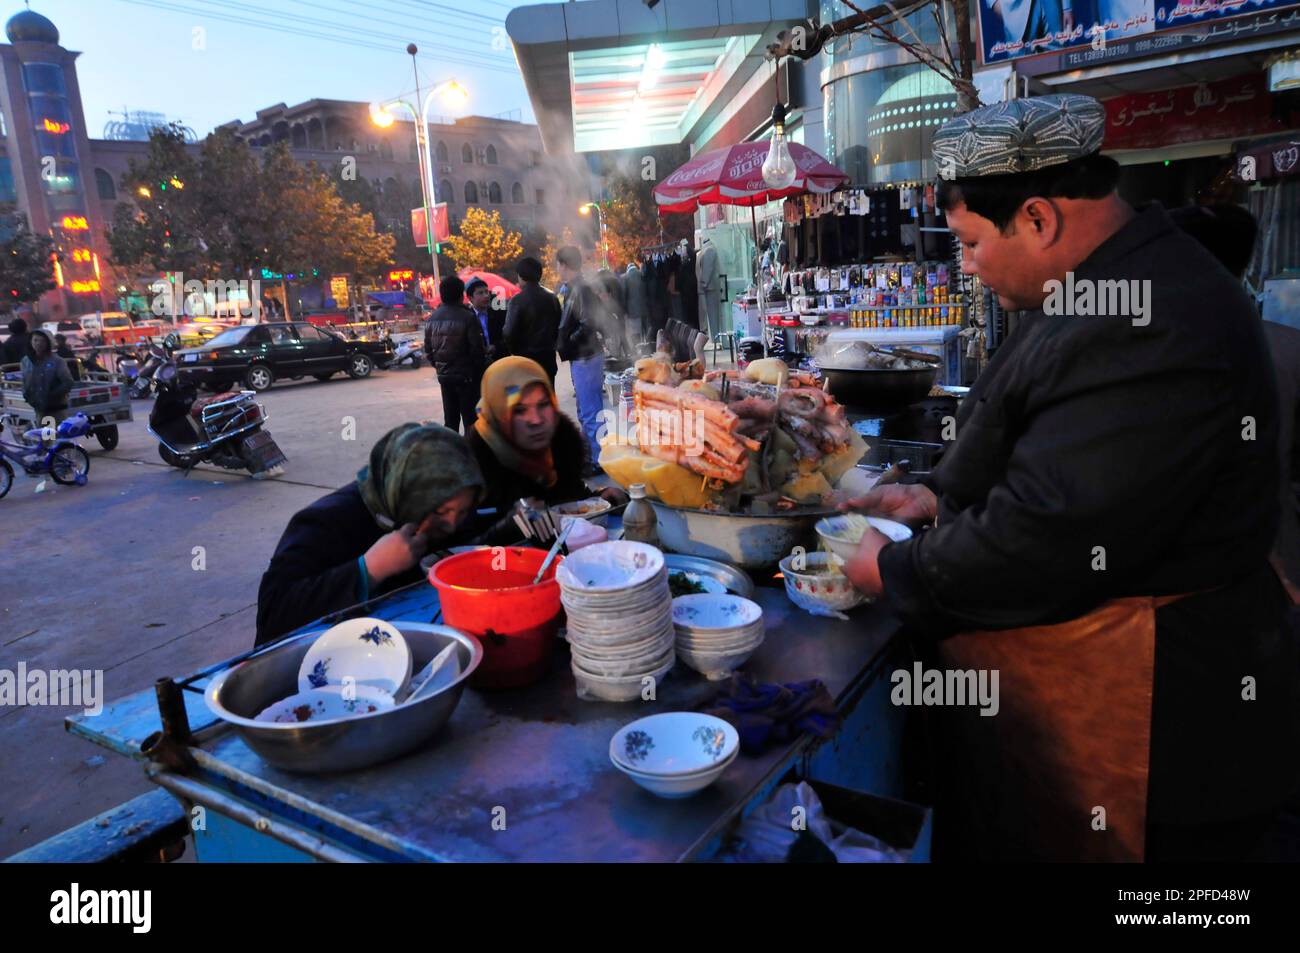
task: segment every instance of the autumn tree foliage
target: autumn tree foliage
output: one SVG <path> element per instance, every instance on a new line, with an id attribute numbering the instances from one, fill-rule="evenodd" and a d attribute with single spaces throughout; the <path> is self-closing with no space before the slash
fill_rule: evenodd
<path id="1" fill-rule="evenodd" d="M 475 269 L 497 273 L 513 270 L 523 251 L 519 233 L 507 230 L 502 223 L 499 210 L 488 211 L 480 207 L 470 206 L 457 231 L 444 245 L 457 270 Z"/>

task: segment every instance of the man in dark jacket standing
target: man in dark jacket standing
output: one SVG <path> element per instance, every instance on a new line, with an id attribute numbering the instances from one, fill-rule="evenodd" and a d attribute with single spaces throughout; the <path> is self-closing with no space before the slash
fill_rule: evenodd
<path id="1" fill-rule="evenodd" d="M 444 407 L 444 423 L 448 429 L 456 431 L 462 424 L 467 435 L 474 426 L 482 376 L 487 365 L 487 346 L 482 326 L 476 314 L 464 305 L 465 285 L 458 276 L 450 275 L 440 281 L 441 304 L 431 316 L 425 329 L 425 351 L 436 370 Z"/>
<path id="2" fill-rule="evenodd" d="M 8 325 L 10 336 L 0 347 L 0 365 L 19 364 L 24 357 L 28 356 L 30 344 L 30 336 L 27 322 L 22 318 L 14 318 Z"/>
<path id="3" fill-rule="evenodd" d="M 1055 95 L 996 104 L 953 118 L 934 135 L 938 202 L 963 250 L 963 272 L 977 275 L 1020 320 L 962 403 L 955 441 L 925 485 L 889 486 L 853 505 L 928 528 L 899 543 L 869 531 L 845 571 L 862 591 L 884 595 L 942 672 L 997 674 L 998 709 L 985 711 L 953 697 L 941 708 L 945 817 L 961 819 L 956 839 L 979 859 L 1094 860 L 1244 860 L 1254 857 L 1297 782 L 1297 648 L 1284 629 L 1285 595 L 1267 561 L 1277 525 L 1277 399 L 1259 320 L 1240 284 L 1157 204 L 1134 210 L 1117 194 L 1118 164 L 1100 152 L 1107 113 L 1084 95 Z"/>
<path id="4" fill-rule="evenodd" d="M 536 258 L 526 257 L 518 261 L 517 270 L 521 285 L 521 292 L 509 301 L 503 332 L 504 346 L 510 355 L 526 357 L 536 362 L 546 371 L 553 387 L 557 371 L 556 344 L 562 311 L 558 298 L 540 284 L 543 272 L 543 265 Z"/>

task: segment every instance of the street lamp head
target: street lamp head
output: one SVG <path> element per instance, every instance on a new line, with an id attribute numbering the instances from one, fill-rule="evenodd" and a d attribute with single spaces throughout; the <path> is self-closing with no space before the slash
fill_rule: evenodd
<path id="1" fill-rule="evenodd" d="M 418 48 L 416 44 L 411 43 L 406 46 L 406 51 L 408 55 L 415 56 L 418 52 Z"/>
<path id="2" fill-rule="evenodd" d="M 370 116 L 373 123 L 380 128 L 386 128 L 392 125 L 395 120 L 393 115 L 383 106 L 377 103 L 373 103 L 370 107 Z"/>
<path id="3" fill-rule="evenodd" d="M 585 216 L 589 215 L 591 207 L 592 207 L 591 203 L 587 203 L 580 206 L 578 210 L 580 214 Z"/>
<path id="4" fill-rule="evenodd" d="M 461 107 L 468 101 L 469 95 L 467 90 L 455 80 L 451 80 L 447 84 L 442 94 L 443 100 L 449 105 L 455 107 Z"/>

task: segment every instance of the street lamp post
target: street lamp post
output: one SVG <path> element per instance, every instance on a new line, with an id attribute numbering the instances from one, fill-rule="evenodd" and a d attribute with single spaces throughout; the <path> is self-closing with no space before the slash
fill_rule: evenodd
<path id="1" fill-rule="evenodd" d="M 432 263 L 435 287 L 440 281 L 440 268 L 434 239 L 432 214 L 436 199 L 433 172 L 433 163 L 427 127 L 430 103 L 439 95 L 451 97 L 462 103 L 467 97 L 466 90 L 453 78 L 437 84 L 422 97 L 419 82 L 419 75 L 416 63 L 417 46 L 413 42 L 405 49 L 411 57 L 416 82 L 415 99 L 419 107 L 403 99 L 397 99 L 371 107 L 372 120 L 382 128 L 393 124 L 392 108 L 400 106 L 410 113 L 414 120 L 422 200 L 426 229 L 426 240 Z"/>
<path id="2" fill-rule="evenodd" d="M 597 202 L 588 202 L 579 207 L 579 214 L 588 215 L 590 209 L 595 209 L 598 219 L 598 228 L 601 242 L 602 260 L 603 269 L 609 270 L 608 250 L 606 226 L 601 205 Z"/>

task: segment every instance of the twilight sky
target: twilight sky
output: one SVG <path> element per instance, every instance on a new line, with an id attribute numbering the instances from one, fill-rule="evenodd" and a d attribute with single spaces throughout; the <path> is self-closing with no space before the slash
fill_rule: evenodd
<path id="1" fill-rule="evenodd" d="M 160 112 L 193 128 L 201 137 L 218 124 L 234 119 L 252 120 L 257 110 L 281 102 L 291 106 L 314 97 L 372 102 L 412 92 L 415 84 L 406 44 L 416 42 L 422 85 L 454 77 L 469 90 L 469 102 L 458 114 L 490 115 L 519 110 L 513 118 L 534 119 L 504 26 L 504 16 L 517 4 L 498 0 L 118 0 L 31 0 L 31 8 L 56 23 L 64 48 L 80 52 L 78 71 L 89 135 L 99 137 L 111 113 L 125 109 Z M 22 0 L 0 0 L 0 14 L 6 19 L 23 8 Z"/>

